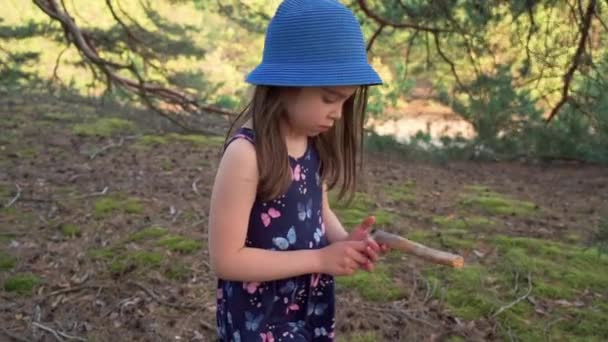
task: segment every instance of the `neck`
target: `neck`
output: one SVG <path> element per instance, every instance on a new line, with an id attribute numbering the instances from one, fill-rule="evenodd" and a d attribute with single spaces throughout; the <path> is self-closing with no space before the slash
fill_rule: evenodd
<path id="1" fill-rule="evenodd" d="M 285 142 L 289 155 L 297 157 L 304 153 L 306 149 L 308 142 L 308 138 L 307 134 L 297 130 L 285 119 L 281 119 L 280 126 L 281 134 Z"/>
<path id="2" fill-rule="evenodd" d="M 308 137 L 307 134 L 294 128 L 288 121 L 282 118 L 280 122 L 280 128 L 281 134 L 286 141 L 290 141 L 294 142 L 303 141 L 307 140 Z"/>

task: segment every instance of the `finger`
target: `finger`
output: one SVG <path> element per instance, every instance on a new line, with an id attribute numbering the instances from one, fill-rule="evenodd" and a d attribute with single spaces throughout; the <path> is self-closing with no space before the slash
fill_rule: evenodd
<path id="1" fill-rule="evenodd" d="M 357 240 L 353 241 L 349 241 L 349 246 L 353 248 L 355 250 L 359 252 L 364 252 L 367 246 L 367 242 L 364 240 Z"/>
<path id="2" fill-rule="evenodd" d="M 371 247 L 374 251 L 379 252 L 381 249 L 380 245 L 379 245 L 374 239 L 371 238 L 367 239 L 368 247 Z"/>
<path id="3" fill-rule="evenodd" d="M 366 254 L 367 256 L 370 261 L 375 262 L 378 260 L 378 256 L 377 252 L 370 247 L 368 246 L 366 250 Z"/>
<path id="4" fill-rule="evenodd" d="M 348 269 L 355 270 L 361 267 L 361 266 L 354 261 L 349 259 L 347 262 L 346 267 Z"/>
<path id="5" fill-rule="evenodd" d="M 374 216 L 369 216 L 363 220 L 359 227 L 364 230 L 366 231 L 370 229 L 375 223 L 375 221 L 376 221 Z"/>
<path id="6" fill-rule="evenodd" d="M 357 263 L 361 265 L 365 264 L 368 260 L 368 257 L 364 254 L 361 252 L 354 250 L 350 250 L 348 254 L 347 254 L 349 258 L 353 260 Z"/>

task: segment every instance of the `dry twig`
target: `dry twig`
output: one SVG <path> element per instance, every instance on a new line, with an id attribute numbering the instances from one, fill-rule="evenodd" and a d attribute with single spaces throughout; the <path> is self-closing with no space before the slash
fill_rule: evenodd
<path id="1" fill-rule="evenodd" d="M 142 290 L 160 304 L 177 309 L 182 310 L 186 309 L 187 310 L 195 310 L 203 308 L 199 306 L 194 306 L 183 304 L 179 304 L 171 303 L 161 298 L 157 295 L 151 290 L 147 288 L 142 284 L 134 281 L 129 282 L 129 283 L 141 289 Z"/>
<path id="2" fill-rule="evenodd" d="M 64 340 L 63 338 L 70 340 L 84 341 L 86 342 L 86 339 L 80 337 L 74 336 L 69 335 L 60 331 L 56 330 L 37 322 L 33 322 L 32 325 L 36 327 L 52 334 L 58 341 L 63 342 Z"/>
<path id="3" fill-rule="evenodd" d="M 17 189 L 17 193 L 15 197 L 5 206 L 6 208 L 10 207 L 18 200 L 21 195 L 22 190 L 20 186 L 16 183 L 15 184 L 15 185 Z"/>
<path id="4" fill-rule="evenodd" d="M 527 292 L 522 296 L 507 305 L 503 306 L 492 315 L 492 317 L 496 317 L 501 313 L 506 310 L 512 307 L 528 297 L 531 292 L 532 288 L 532 286 L 531 273 L 528 273 L 528 287 L 529 285 Z"/>

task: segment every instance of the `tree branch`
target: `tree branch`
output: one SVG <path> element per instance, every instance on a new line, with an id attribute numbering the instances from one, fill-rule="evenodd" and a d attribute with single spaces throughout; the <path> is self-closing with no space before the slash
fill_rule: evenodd
<path id="1" fill-rule="evenodd" d="M 547 119 L 547 123 L 551 121 L 564 104 L 568 101 L 570 84 L 574 74 L 578 67 L 582 56 L 585 50 L 585 45 L 590 27 L 591 19 L 595 9 L 596 0 L 590 0 L 588 6 L 582 19 L 581 35 L 578 46 L 569 68 L 564 76 L 564 83 L 561 98 L 555 107 L 551 111 Z"/>
<path id="2" fill-rule="evenodd" d="M 62 25 L 66 39 L 74 44 L 83 57 L 85 63 L 102 72 L 107 81 L 108 88 L 113 84 L 123 87 L 128 91 L 136 94 L 151 108 L 180 127 L 192 130 L 197 130 L 178 120 L 175 114 L 181 112 L 185 112 L 189 114 L 217 114 L 227 116 L 233 116 L 237 114 L 220 108 L 200 104 L 193 96 L 176 89 L 171 89 L 161 85 L 146 82 L 133 63 L 127 64 L 115 62 L 101 57 L 97 50 L 89 33 L 82 30 L 65 10 L 60 8 L 56 0 L 34 0 L 34 2 L 42 11 Z M 127 35 L 134 39 L 134 35 L 128 31 L 127 25 L 118 18 L 109 0 L 105 0 L 114 17 L 127 32 Z M 153 104 L 153 99 L 165 104 L 165 107 L 172 110 L 162 110 Z M 135 79 L 128 78 L 117 72 L 127 70 Z"/>
<path id="3" fill-rule="evenodd" d="M 367 45 L 367 47 L 366 49 L 368 52 L 371 51 L 372 46 L 375 41 L 377 38 L 381 33 L 386 26 L 387 25 L 381 24 L 380 25 L 376 31 L 374 33 L 370 39 Z"/>
<path id="4" fill-rule="evenodd" d="M 368 5 L 365 0 L 356 0 L 359 6 L 366 16 L 370 18 L 380 25 L 389 26 L 396 28 L 411 29 L 436 33 L 443 32 L 451 32 L 451 31 L 444 29 L 418 25 L 417 24 L 401 23 L 396 23 L 382 17 L 376 13 L 372 11 Z"/>
<path id="5" fill-rule="evenodd" d="M 449 64 L 452 73 L 461 90 L 466 90 L 466 88 L 462 82 L 461 82 L 460 78 L 457 73 L 455 65 L 455 63 L 448 58 L 442 50 L 440 46 L 439 36 L 436 32 L 435 34 L 433 34 L 434 38 L 435 46 L 438 53 L 445 62 Z"/>

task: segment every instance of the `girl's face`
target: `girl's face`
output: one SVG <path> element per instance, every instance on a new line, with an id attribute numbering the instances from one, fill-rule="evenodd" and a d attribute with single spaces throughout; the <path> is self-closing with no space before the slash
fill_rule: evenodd
<path id="1" fill-rule="evenodd" d="M 354 86 L 334 86 L 330 87 L 307 87 L 286 89 L 284 95 L 284 102 L 287 112 L 288 125 L 293 133 L 301 134 L 309 136 L 315 136 L 328 130 L 342 117 L 343 106 L 347 99 L 353 96 L 358 87 Z"/>

